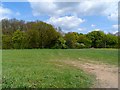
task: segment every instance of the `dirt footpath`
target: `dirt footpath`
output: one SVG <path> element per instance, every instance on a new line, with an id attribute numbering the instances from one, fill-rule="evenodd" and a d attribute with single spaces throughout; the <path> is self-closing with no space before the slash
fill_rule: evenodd
<path id="1" fill-rule="evenodd" d="M 83 69 L 84 71 L 95 75 L 96 77 L 96 81 L 95 86 L 94 84 L 92 88 L 118 88 L 118 68 L 114 66 L 97 63 L 88 62 L 90 63 L 86 62 L 76 61 L 71 61 L 67 60 L 69 61 L 62 61 L 66 64 L 68 64 L 77 68 Z"/>

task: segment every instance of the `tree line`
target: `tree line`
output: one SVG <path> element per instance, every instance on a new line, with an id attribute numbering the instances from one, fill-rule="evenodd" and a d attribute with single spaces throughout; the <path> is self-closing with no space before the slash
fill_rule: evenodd
<path id="1" fill-rule="evenodd" d="M 5 49 L 26 49 L 41 48 L 58 49 L 72 49 L 89 48 L 118 48 L 118 38 L 119 36 L 114 35 L 110 33 L 106 34 L 102 31 L 92 31 L 86 34 L 75 32 L 70 32 L 66 33 L 62 32 L 61 28 L 60 27 L 56 28 L 51 25 L 41 21 L 37 20 L 38 21 L 33 21 L 27 22 L 23 20 L 11 19 L 4 19 L 0 22 L 2 22 L 2 48 Z"/>

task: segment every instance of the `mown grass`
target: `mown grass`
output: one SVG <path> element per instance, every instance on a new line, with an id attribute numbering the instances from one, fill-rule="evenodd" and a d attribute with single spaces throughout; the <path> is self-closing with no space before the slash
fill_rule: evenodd
<path id="1" fill-rule="evenodd" d="M 118 55 L 118 51 L 115 49 L 68 49 L 64 50 L 58 49 L 27 49 L 25 50 L 3 50 L 3 57 L 2 61 L 3 61 L 2 65 L 3 71 L 2 79 L 3 79 L 2 83 L 2 87 L 5 88 L 23 88 L 27 87 L 38 88 L 74 88 L 78 87 L 83 88 L 87 88 L 91 87 L 95 79 L 94 80 L 94 76 L 87 73 L 82 70 L 72 67 L 68 65 L 64 65 L 64 64 L 61 66 L 53 62 L 59 60 L 81 60 L 80 58 L 84 59 L 85 60 L 101 61 L 101 62 L 110 64 L 117 65 Z"/>

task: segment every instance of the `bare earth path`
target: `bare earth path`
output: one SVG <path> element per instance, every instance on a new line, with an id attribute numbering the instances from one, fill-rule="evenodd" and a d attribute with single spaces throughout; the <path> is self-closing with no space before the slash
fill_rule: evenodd
<path id="1" fill-rule="evenodd" d="M 74 61 L 66 60 L 68 61 L 63 61 L 64 63 L 75 67 L 77 68 L 82 69 L 86 72 L 93 74 L 96 76 L 96 81 L 95 86 L 94 84 L 92 88 L 118 88 L 118 68 L 115 66 L 108 65 L 99 63 L 88 62 Z"/>

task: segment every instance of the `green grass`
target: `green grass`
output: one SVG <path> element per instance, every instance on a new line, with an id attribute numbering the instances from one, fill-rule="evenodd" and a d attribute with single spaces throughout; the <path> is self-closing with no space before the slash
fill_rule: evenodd
<path id="1" fill-rule="evenodd" d="M 81 60 L 78 58 L 81 58 L 85 60 L 101 61 L 101 62 L 109 64 L 117 65 L 118 55 L 118 51 L 115 49 L 68 49 L 64 50 L 58 49 L 27 49 L 25 50 L 3 50 L 3 61 L 2 65 L 3 71 L 2 80 L 3 78 L 3 85 L 2 83 L 3 88 L 23 88 L 27 87 L 38 88 L 63 88 L 61 87 L 68 88 L 74 88 L 78 87 L 83 88 L 88 88 L 92 86 L 95 77 L 81 70 L 74 67 L 68 66 L 70 65 L 57 66 L 55 62 L 58 60 Z"/>

